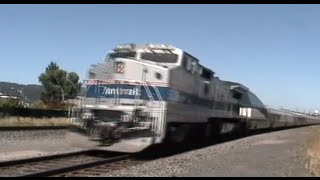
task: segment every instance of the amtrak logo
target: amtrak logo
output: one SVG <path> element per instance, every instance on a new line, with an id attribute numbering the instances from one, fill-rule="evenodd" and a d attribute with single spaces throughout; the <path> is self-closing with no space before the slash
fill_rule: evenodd
<path id="1" fill-rule="evenodd" d="M 136 96 L 140 96 L 141 94 L 141 93 L 140 89 L 135 87 L 136 88 L 126 88 L 116 87 L 118 88 L 103 87 L 102 95 L 123 95 Z"/>

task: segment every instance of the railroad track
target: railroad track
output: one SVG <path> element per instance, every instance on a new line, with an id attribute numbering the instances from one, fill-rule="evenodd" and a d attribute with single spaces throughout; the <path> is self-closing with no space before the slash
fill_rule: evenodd
<path id="1" fill-rule="evenodd" d="M 161 147 L 150 148 L 150 149 L 141 153 L 132 155 L 133 154 L 118 153 L 96 150 L 89 150 L 85 151 L 40 157 L 4 162 L 0 162 L 0 177 L 36 177 L 38 176 L 43 177 L 47 176 L 62 177 L 72 177 L 93 176 L 97 176 L 101 174 L 107 174 L 108 172 L 143 163 L 147 161 L 153 160 L 158 158 L 165 157 L 196 149 L 214 145 L 239 138 L 238 136 L 223 136 L 208 144 L 201 144 L 190 145 L 186 144 L 180 145 L 172 145 Z M 264 131 L 257 131 L 255 132 L 251 132 L 250 135 L 265 133 Z"/>
<path id="2" fill-rule="evenodd" d="M 18 160 L 11 161 L 5 162 L 0 163 L 0 177 L 30 177 L 61 176 L 65 177 L 74 176 L 92 176 L 97 175 L 108 172 L 108 171 L 122 168 L 128 166 L 135 165 L 144 161 L 135 160 L 130 154 L 119 153 L 115 153 L 103 151 L 88 150 L 74 153 L 69 153 L 65 154 L 48 156 Z"/>
<path id="3" fill-rule="evenodd" d="M 105 174 L 112 171 L 121 169 L 127 167 L 139 164 L 144 162 L 144 161 L 132 159 L 124 159 L 120 161 L 115 161 L 111 163 L 107 163 L 86 168 L 80 169 L 77 170 L 64 173 L 62 173 L 52 176 L 55 177 L 80 177 L 97 176 L 103 174 Z"/>

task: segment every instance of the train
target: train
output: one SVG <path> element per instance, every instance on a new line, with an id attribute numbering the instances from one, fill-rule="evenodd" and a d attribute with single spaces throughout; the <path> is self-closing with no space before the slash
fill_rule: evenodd
<path id="1" fill-rule="evenodd" d="M 169 44 L 158 44 L 154 43 L 140 44 L 129 43 L 127 44 L 120 44 L 108 52 L 103 62 L 91 65 L 84 81 L 86 92 L 77 105 L 73 108 L 70 116 L 73 127 L 80 129 L 90 141 L 96 142 L 96 146 L 110 151 L 129 152 L 138 152 L 153 145 L 166 142 L 175 143 L 184 143 L 190 138 L 201 140 L 232 133 L 245 133 L 252 130 L 269 129 L 319 124 L 320 119 L 301 113 L 269 108 L 247 87 L 240 83 L 220 79 L 213 70 L 202 65 L 198 59 L 186 51 Z"/>

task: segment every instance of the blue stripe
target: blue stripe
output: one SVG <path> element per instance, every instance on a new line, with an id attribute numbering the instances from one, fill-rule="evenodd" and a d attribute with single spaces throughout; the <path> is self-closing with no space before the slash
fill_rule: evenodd
<path id="1" fill-rule="evenodd" d="M 119 84 L 109 84 L 105 85 L 93 85 L 87 87 L 87 94 L 86 92 L 87 97 L 99 98 L 113 98 L 118 95 L 120 99 L 121 98 L 128 99 L 134 99 L 137 95 L 139 99 L 147 100 L 151 100 L 150 99 L 147 92 L 144 86 L 129 85 Z M 189 94 L 167 87 L 158 87 L 157 85 L 157 89 L 158 89 L 163 101 L 169 101 L 178 102 L 186 104 L 191 104 L 204 106 L 212 108 L 214 101 L 198 97 L 194 95 Z M 159 100 L 153 87 L 151 86 L 147 86 L 154 100 L 158 101 Z"/>
<path id="2" fill-rule="evenodd" d="M 131 85 L 115 84 L 110 84 L 106 85 L 97 85 L 89 86 L 87 90 L 87 97 L 96 97 L 113 98 L 117 95 L 119 95 L 119 98 L 132 99 L 133 99 L 137 96 L 141 99 L 145 100 L 149 100 L 150 99 L 148 95 L 147 90 L 142 86 Z M 163 100 L 166 101 L 169 99 L 169 94 L 171 89 L 166 87 L 157 87 L 160 93 Z M 153 87 L 149 86 L 148 88 L 153 99 L 157 101 L 159 100 Z"/>

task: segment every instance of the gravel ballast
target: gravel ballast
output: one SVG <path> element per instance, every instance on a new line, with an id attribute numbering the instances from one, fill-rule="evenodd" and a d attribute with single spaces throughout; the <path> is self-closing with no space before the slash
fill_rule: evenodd
<path id="1" fill-rule="evenodd" d="M 101 175 L 106 177 L 113 176 L 122 176 L 129 177 L 133 176 L 154 177 L 192 176 L 280 176 L 311 176 L 307 168 L 309 162 L 306 152 L 306 148 L 308 140 L 312 135 L 312 129 L 317 126 L 312 126 L 286 130 L 257 135 L 235 140 L 188 152 L 144 163 L 144 164 L 133 166 Z"/>
<path id="2" fill-rule="evenodd" d="M 71 136 L 68 129 L 39 129 L 35 130 L 0 130 L 0 161 L 4 161 L 34 157 L 72 152 L 90 149 L 91 148 L 89 144 L 86 144 L 86 141 L 76 136 Z"/>
<path id="3" fill-rule="evenodd" d="M 105 177 L 114 176 L 118 176 L 130 177 L 134 176 L 149 177 L 196 176 L 200 177 L 205 176 L 311 176 L 308 170 L 309 160 L 306 151 L 310 137 L 313 137 L 314 129 L 320 126 L 311 126 L 274 132 L 252 136 L 235 140 L 167 157 L 151 161 L 145 163 L 100 175 Z M 59 130 L 13 131 L 0 131 L 0 161 L 4 161 L 32 157 L 73 152 L 92 148 L 92 145 L 88 144 L 87 139 L 73 134 L 66 129 Z"/>

